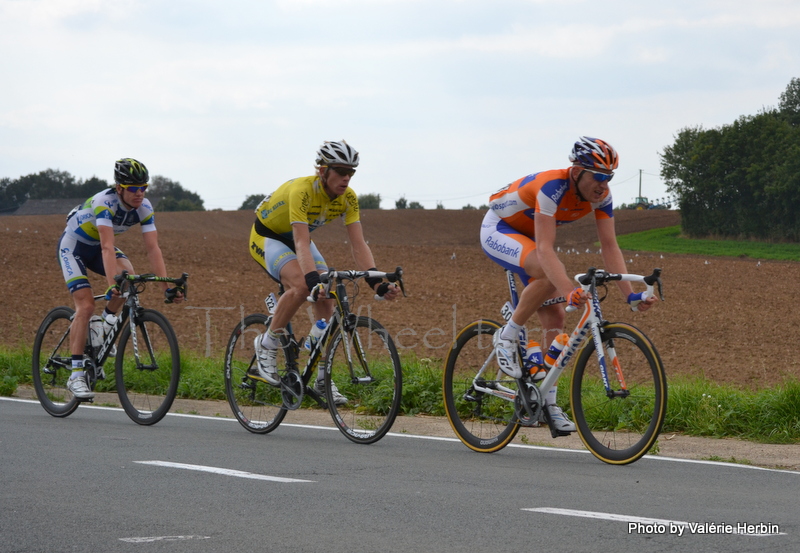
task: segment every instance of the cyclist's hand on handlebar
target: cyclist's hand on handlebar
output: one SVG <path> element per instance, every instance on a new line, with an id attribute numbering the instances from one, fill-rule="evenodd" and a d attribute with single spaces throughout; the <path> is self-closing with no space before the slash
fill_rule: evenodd
<path id="1" fill-rule="evenodd" d="M 307 301 L 314 303 L 321 299 L 325 299 L 325 285 L 321 283 L 318 283 L 311 289 L 307 298 Z"/>
<path id="2" fill-rule="evenodd" d="M 649 295 L 649 297 L 645 291 L 641 293 L 632 293 L 628 295 L 627 302 L 633 311 L 644 312 L 654 305 L 658 298 L 654 295 Z"/>
<path id="3" fill-rule="evenodd" d="M 577 308 L 584 305 L 587 301 L 588 297 L 586 293 L 581 287 L 577 287 L 570 292 L 567 296 L 567 302 L 569 308 Z"/>
<path id="4" fill-rule="evenodd" d="M 393 300 L 401 295 L 401 291 L 400 287 L 396 284 L 387 282 L 383 282 L 374 289 L 377 298 L 384 300 Z"/>
<path id="5" fill-rule="evenodd" d="M 184 298 L 183 289 L 178 287 L 173 288 L 165 288 L 165 303 L 181 303 Z"/>
<path id="6" fill-rule="evenodd" d="M 119 285 L 115 284 L 108 287 L 105 293 L 104 300 L 109 301 L 120 296 L 120 289 Z"/>

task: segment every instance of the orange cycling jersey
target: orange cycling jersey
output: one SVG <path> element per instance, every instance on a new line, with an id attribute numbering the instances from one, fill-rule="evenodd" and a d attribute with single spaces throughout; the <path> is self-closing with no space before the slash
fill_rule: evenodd
<path id="1" fill-rule="evenodd" d="M 598 203 L 592 203 L 581 200 L 577 193 L 575 186 L 570 184 L 568 168 L 541 172 L 526 176 L 510 184 L 490 197 L 490 211 L 515 230 L 531 238 L 535 235 L 534 214 L 538 213 L 554 217 L 557 225 L 569 223 L 579 219 L 594 211 L 596 219 L 604 219 L 613 217 L 613 206 L 610 192 Z"/>

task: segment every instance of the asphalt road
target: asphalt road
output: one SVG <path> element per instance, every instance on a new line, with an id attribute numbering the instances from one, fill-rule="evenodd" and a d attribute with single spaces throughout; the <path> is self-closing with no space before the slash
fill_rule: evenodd
<path id="1" fill-rule="evenodd" d="M 607 466 L 586 452 L 517 446 L 490 455 L 473 453 L 456 440 L 392 434 L 370 447 L 350 443 L 336 430 L 285 424 L 269 435 L 250 435 L 233 420 L 172 414 L 153 427 L 137 427 L 122 411 L 84 406 L 65 420 L 51 417 L 37 403 L 0 399 L 0 552 L 122 551 L 127 552 L 342 552 L 592 551 L 636 552 L 645 551 L 800 551 L 797 495 L 800 473 L 736 465 L 646 458 L 625 467 Z"/>

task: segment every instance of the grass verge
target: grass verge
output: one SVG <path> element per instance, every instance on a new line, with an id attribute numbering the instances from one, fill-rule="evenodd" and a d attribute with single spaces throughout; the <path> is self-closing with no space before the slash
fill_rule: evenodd
<path id="1" fill-rule="evenodd" d="M 760 390 L 746 390 L 727 385 L 717 384 L 703 379 L 674 377 L 669 382 L 669 402 L 663 432 L 680 432 L 688 435 L 720 438 L 731 437 L 764 443 L 787 444 L 800 443 L 800 381 L 789 379 L 778 386 Z M 401 410 L 404 414 L 425 414 L 433 416 L 444 416 L 441 379 L 443 360 L 406 356 L 403 360 L 403 394 Z M 225 400 L 221 359 L 209 358 L 185 351 L 182 357 L 182 374 L 177 397 L 198 400 Z M 31 351 L 22 349 L 16 350 L 0 347 L 0 395 L 11 396 L 19 385 L 31 384 Z M 566 402 L 569 394 L 561 393 L 561 402 Z M 562 388 L 567 392 L 568 381 L 565 377 Z"/>
<path id="2" fill-rule="evenodd" d="M 626 250 L 716 256 L 741 257 L 769 260 L 792 261 L 800 261 L 800 244 L 792 243 L 772 243 L 738 240 L 727 240 L 699 239 L 688 238 L 681 235 L 681 226 L 674 226 L 618 236 L 618 242 L 621 248 Z"/>

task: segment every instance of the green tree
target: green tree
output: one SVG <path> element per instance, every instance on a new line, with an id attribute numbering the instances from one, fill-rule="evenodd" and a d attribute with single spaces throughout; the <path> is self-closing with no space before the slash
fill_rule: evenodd
<path id="1" fill-rule="evenodd" d="M 792 124 L 792 117 L 800 112 L 800 80 L 794 79 L 782 96 L 780 110 L 765 110 L 754 116 L 742 116 L 731 124 L 717 129 L 687 128 L 679 132 L 673 145 L 665 148 L 661 156 L 662 175 L 670 192 L 677 196 L 681 214 L 683 231 L 690 236 L 700 237 L 714 235 L 733 237 L 800 241 L 800 222 L 797 217 L 800 207 L 800 125 Z"/>
<path id="2" fill-rule="evenodd" d="M 395 203 L 395 208 L 398 209 L 406 209 L 408 206 L 408 202 L 404 196 L 401 196 Z"/>
<path id="3" fill-rule="evenodd" d="M 437 202 L 436 207 L 437 210 L 441 210 L 445 209 L 443 203 L 441 202 Z"/>
<path id="4" fill-rule="evenodd" d="M 14 180 L 7 178 L 0 179 L 0 211 L 13 211 L 29 199 L 86 198 L 106 188 L 109 184 L 95 176 L 85 181 L 76 180 L 74 176 L 67 172 L 52 169 L 48 169 L 38 173 L 26 175 Z"/>
<path id="5" fill-rule="evenodd" d="M 800 126 L 800 78 L 793 78 L 790 82 L 785 91 L 781 94 L 780 98 L 779 109 L 782 114 L 792 126 Z"/>
<path id="6" fill-rule="evenodd" d="M 264 199 L 264 195 L 258 194 L 248 196 L 238 210 L 255 210 L 259 203 Z"/>
<path id="7" fill-rule="evenodd" d="M 148 195 L 162 198 L 157 205 L 158 211 L 205 211 L 204 202 L 198 194 L 187 190 L 177 182 L 162 176 L 155 176 L 150 178 L 150 186 L 148 190 Z"/>
<path id="8" fill-rule="evenodd" d="M 409 203 L 408 208 L 411 209 L 424 209 L 424 206 L 420 203 L 416 201 L 413 201 Z"/>
<path id="9" fill-rule="evenodd" d="M 381 198 L 379 194 L 368 193 L 368 194 L 359 195 L 358 197 L 359 209 L 380 209 Z"/>

